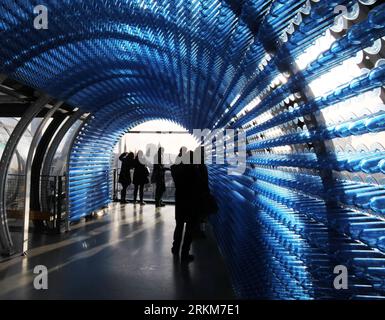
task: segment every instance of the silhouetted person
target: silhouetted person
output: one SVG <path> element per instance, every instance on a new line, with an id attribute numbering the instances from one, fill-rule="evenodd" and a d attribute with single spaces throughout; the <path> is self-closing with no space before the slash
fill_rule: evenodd
<path id="1" fill-rule="evenodd" d="M 208 170 L 205 161 L 204 147 L 198 147 L 194 152 L 194 167 L 195 171 L 194 188 L 194 193 L 193 197 L 197 200 L 193 202 L 195 211 L 199 219 L 200 227 L 200 231 L 199 235 L 202 237 L 205 237 L 204 230 L 205 232 L 205 224 L 207 220 L 209 213 L 209 204 L 210 190 L 209 185 Z"/>
<path id="2" fill-rule="evenodd" d="M 122 186 L 121 195 L 121 203 L 127 203 L 126 198 L 127 189 L 128 187 L 131 183 L 131 171 L 134 167 L 134 160 L 135 156 L 133 152 L 128 153 L 126 152 L 122 154 L 121 154 L 119 158 L 119 159 L 122 163 L 121 166 L 121 170 L 119 176 L 119 182 Z"/>
<path id="3" fill-rule="evenodd" d="M 197 185 L 196 186 L 202 194 L 208 194 L 210 193 L 208 176 L 208 170 L 206 165 L 205 162 L 204 147 L 198 147 L 194 152 L 194 167 L 196 171 L 197 177 L 196 181 Z"/>
<path id="4" fill-rule="evenodd" d="M 148 180 L 149 172 L 147 168 L 144 163 L 144 156 L 142 151 L 138 151 L 137 155 L 135 159 L 134 170 L 133 178 L 134 188 L 134 203 L 136 203 L 138 191 L 139 191 L 139 195 L 140 203 L 141 205 L 145 205 L 145 202 L 143 201 L 144 185 L 148 183 L 149 183 L 149 178 Z"/>
<path id="5" fill-rule="evenodd" d="M 181 149 L 175 164 L 170 167 L 176 190 L 175 193 L 175 213 L 176 225 L 174 233 L 174 238 L 172 252 L 174 255 L 178 255 L 182 243 L 181 254 L 181 258 L 182 262 L 192 262 L 195 257 L 189 254 L 190 249 L 193 238 L 193 233 L 197 226 L 198 221 L 195 215 L 194 208 L 192 205 L 193 200 L 194 176 L 194 166 L 191 164 L 193 153 L 191 152 L 187 153 L 187 149 L 183 147 Z M 182 245 L 183 228 L 186 223 L 185 232 Z M 191 161 L 186 163 L 187 158 Z M 186 158 L 186 154 L 190 156 Z"/>
<path id="6" fill-rule="evenodd" d="M 152 183 L 155 183 L 155 203 L 156 207 L 161 207 L 165 206 L 162 201 L 162 197 L 166 189 L 165 178 L 165 171 L 169 170 L 170 169 L 164 167 L 163 162 L 163 157 L 164 149 L 160 147 L 155 157 L 154 162 L 153 170 L 151 180 Z"/>

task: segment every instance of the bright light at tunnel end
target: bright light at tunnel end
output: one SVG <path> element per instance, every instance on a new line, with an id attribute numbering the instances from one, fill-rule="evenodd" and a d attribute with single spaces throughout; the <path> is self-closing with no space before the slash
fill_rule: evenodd
<path id="1" fill-rule="evenodd" d="M 193 129 L 192 134 L 202 145 L 194 150 L 189 151 L 185 148 L 177 158 L 175 164 L 191 164 L 198 165 L 202 164 L 209 165 L 221 165 L 226 166 L 228 175 L 241 175 L 245 173 L 246 169 L 246 160 L 247 156 L 246 149 L 246 131 L 242 129 L 217 129 L 213 130 L 205 129 Z M 144 165 L 150 165 L 159 164 L 159 159 L 157 155 L 159 147 L 155 145 L 149 145 L 145 153 L 137 159 Z"/>

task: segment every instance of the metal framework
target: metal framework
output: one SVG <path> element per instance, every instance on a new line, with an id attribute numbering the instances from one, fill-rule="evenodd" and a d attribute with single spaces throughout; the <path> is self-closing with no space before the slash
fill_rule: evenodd
<path id="1" fill-rule="evenodd" d="M 78 110 L 68 117 L 64 123 L 57 132 L 51 142 L 45 154 L 44 160 L 42 166 L 42 175 L 51 175 L 51 168 L 54 157 L 60 144 L 63 140 L 66 135 L 75 124 L 76 122 L 80 120 L 84 113 L 80 110 Z M 41 192 L 45 192 L 42 189 Z"/>
<path id="2" fill-rule="evenodd" d="M 28 126 L 35 117 L 52 99 L 51 97 L 44 95 L 37 100 L 34 104 L 30 106 L 13 131 L 7 143 L 2 155 L 0 162 L 0 215 L 1 223 L 0 227 L 1 253 L 9 255 L 13 253 L 13 243 L 9 231 L 7 219 L 6 206 L 5 199 L 6 183 L 9 166 L 14 153 L 21 138 Z"/>
<path id="3" fill-rule="evenodd" d="M 31 176 L 32 164 L 37 147 L 42 137 L 47 125 L 54 114 L 63 103 L 64 102 L 57 102 L 49 111 L 39 125 L 33 137 L 29 150 L 25 166 L 25 183 L 24 206 L 24 217 L 23 240 L 23 253 L 28 250 L 28 240 L 30 213 L 30 205 L 31 183 Z"/>

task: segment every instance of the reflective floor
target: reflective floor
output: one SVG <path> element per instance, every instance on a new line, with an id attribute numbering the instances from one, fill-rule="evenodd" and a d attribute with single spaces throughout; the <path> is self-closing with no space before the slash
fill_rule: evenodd
<path id="1" fill-rule="evenodd" d="M 194 242 L 192 252 L 196 257 L 195 261 L 188 265 L 182 265 L 171 256 L 170 249 L 174 225 L 174 206 L 169 206 L 156 210 L 153 205 L 140 206 L 113 204 L 107 214 L 86 223 L 82 222 L 72 227 L 69 233 L 58 236 L 43 236 L 33 239 L 34 248 L 29 251 L 27 258 L 19 257 L 0 263 L 0 299 L 176 299 L 234 299 L 228 273 L 209 229 L 208 239 L 199 239 Z M 34 268 L 37 264 L 48 267 L 48 290 L 37 290 L 33 288 Z"/>

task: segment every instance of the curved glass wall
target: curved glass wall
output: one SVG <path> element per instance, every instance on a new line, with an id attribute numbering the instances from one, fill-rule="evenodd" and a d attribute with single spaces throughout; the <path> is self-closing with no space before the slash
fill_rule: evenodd
<path id="1" fill-rule="evenodd" d="M 41 119 L 34 119 L 27 131 L 23 134 L 13 157 L 8 171 L 6 188 L 5 192 L 6 196 L 5 201 L 6 203 L 8 224 L 11 232 L 12 240 L 18 251 L 21 251 L 23 239 L 24 215 L 25 187 L 25 165 L 32 139 L 37 127 L 41 121 Z M 2 154 L 3 150 L 19 120 L 19 118 L 0 118 L 0 129 L 1 149 L 0 153 Z"/>

